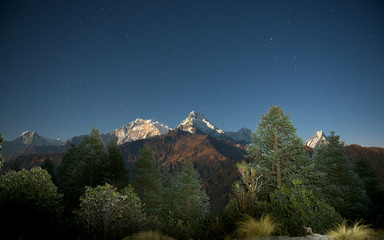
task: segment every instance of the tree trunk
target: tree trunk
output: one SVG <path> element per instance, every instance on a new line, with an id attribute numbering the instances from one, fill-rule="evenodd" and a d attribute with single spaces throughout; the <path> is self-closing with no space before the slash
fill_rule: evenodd
<path id="1" fill-rule="evenodd" d="M 276 177 L 277 185 L 278 187 L 281 183 L 281 170 L 280 159 L 276 159 Z M 276 128 L 274 143 L 274 148 L 276 152 L 278 149 L 278 132 Z"/>

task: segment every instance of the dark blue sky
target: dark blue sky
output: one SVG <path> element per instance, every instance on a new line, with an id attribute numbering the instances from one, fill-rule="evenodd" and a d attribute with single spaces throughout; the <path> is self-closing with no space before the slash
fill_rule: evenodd
<path id="1" fill-rule="evenodd" d="M 384 5 L 382 1 L 205 1 L 13 1 L 0 2 L 0 94 L 1 98 L 0 131 L 7 140 L 12 140 L 26 130 L 36 131 L 43 136 L 66 139 L 73 136 L 88 133 L 93 125 L 105 133 L 139 118 L 151 118 L 174 128 L 193 110 L 201 112 L 214 124 L 225 131 L 238 131 L 242 126 L 254 130 L 260 120 L 260 115 L 268 110 L 269 106 L 279 104 L 290 116 L 304 141 L 318 130 L 333 131 L 349 144 L 355 143 L 370 146 L 384 146 Z"/>

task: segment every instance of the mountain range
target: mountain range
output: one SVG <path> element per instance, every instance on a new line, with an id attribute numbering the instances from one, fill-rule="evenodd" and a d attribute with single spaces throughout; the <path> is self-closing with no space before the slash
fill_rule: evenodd
<path id="1" fill-rule="evenodd" d="M 212 124 L 200 113 L 192 111 L 174 130 L 171 128 L 159 122 L 150 120 L 138 119 L 117 129 L 101 135 L 105 143 L 107 143 L 112 139 L 116 141 L 118 145 L 122 145 L 126 143 L 138 140 L 145 139 L 166 134 L 171 131 L 179 130 L 195 134 L 205 134 L 217 138 L 221 138 L 233 141 L 233 142 L 243 144 L 248 144 L 252 141 L 251 132 L 249 129 L 243 128 L 236 132 L 225 132 Z M 46 153 L 57 152 L 65 150 L 72 144 L 77 144 L 83 139 L 85 135 L 77 136 L 70 138 L 68 141 L 64 142 L 58 139 L 51 139 L 40 136 L 37 132 L 26 131 L 13 141 L 4 141 L 2 154 L 6 161 L 14 159 L 18 156 L 34 153 Z"/>
<path id="2" fill-rule="evenodd" d="M 127 169 L 131 169 L 137 156 L 139 149 L 143 148 L 144 144 L 148 144 L 162 167 L 172 170 L 177 169 L 187 159 L 191 159 L 195 167 L 201 176 L 203 186 L 206 190 L 214 207 L 223 207 L 228 200 L 231 187 L 238 176 L 236 168 L 236 163 L 245 159 L 246 151 L 246 145 L 250 143 L 252 139 L 250 130 L 245 128 L 241 129 L 237 132 L 225 132 L 211 123 L 200 113 L 193 111 L 174 130 L 165 125 L 151 120 L 138 119 L 126 125 L 102 135 L 103 139 L 106 143 L 113 139 L 119 144 Z M 14 168 L 30 168 L 41 165 L 47 159 L 51 160 L 56 166 L 60 164 L 61 159 L 70 145 L 79 143 L 85 136 L 76 136 L 65 142 L 42 137 L 36 133 L 27 131 L 14 140 L 9 142 L 3 141 L 2 153 L 6 160 L 2 172 Z M 377 174 L 384 187 L 384 148 L 369 148 L 358 145 L 345 145 L 346 153 L 353 163 L 360 158 L 367 159 Z M 326 139 L 324 133 L 320 130 L 305 142 L 304 149 L 311 155 L 318 144 Z"/>

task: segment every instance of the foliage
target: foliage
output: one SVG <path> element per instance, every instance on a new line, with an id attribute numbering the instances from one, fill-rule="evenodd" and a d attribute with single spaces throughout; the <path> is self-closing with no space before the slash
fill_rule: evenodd
<path id="1" fill-rule="evenodd" d="M 63 212 L 62 195 L 57 192 L 57 188 L 51 180 L 51 176 L 44 170 L 39 167 L 28 170 L 24 169 L 18 172 L 11 170 L 4 174 L 0 179 L 0 212 L 2 213 L 1 222 L 2 230 L 0 233 L 0 239 L 6 239 L 17 238 L 24 235 L 27 238 L 32 238 L 38 236 L 42 238 L 46 235 L 51 234 L 58 229 L 59 223 Z M 45 228 L 45 232 L 40 230 Z"/>
<path id="2" fill-rule="evenodd" d="M 58 173 L 60 190 L 64 195 L 69 204 L 72 208 L 78 205 L 79 197 L 85 192 L 85 186 L 89 186 L 93 187 L 104 184 L 108 180 L 107 161 L 107 155 L 104 144 L 99 131 L 93 128 L 90 135 L 85 137 L 78 145 L 71 145 L 67 152 L 63 157 L 60 165 L 58 169 Z"/>
<path id="3" fill-rule="evenodd" d="M 278 219 L 281 224 L 281 229 L 283 234 L 287 234 L 293 236 L 297 236 L 306 235 L 306 231 L 304 227 L 310 227 L 313 232 L 324 234 L 334 224 L 341 221 L 340 215 L 322 199 L 318 199 L 315 195 L 298 181 L 293 181 L 291 185 L 282 185 L 272 193 L 270 195 L 270 201 L 266 209 L 270 214 Z"/>
<path id="4" fill-rule="evenodd" d="M 384 202 L 384 190 L 380 186 L 380 182 L 376 173 L 366 159 L 360 158 L 355 164 L 354 168 L 354 172 L 358 174 L 361 179 L 362 179 L 366 193 L 370 200 L 370 204 L 369 206 L 370 210 L 370 214 L 367 220 L 368 220 L 377 227 L 384 227 L 384 222 L 380 222 L 380 218 L 383 218 L 384 214 L 384 207 L 382 203 Z"/>
<path id="5" fill-rule="evenodd" d="M 40 167 L 43 169 L 45 169 L 51 177 L 52 179 L 52 181 L 55 185 L 58 184 L 56 169 L 56 168 L 52 161 L 48 158 L 46 159 L 45 159 Z"/>
<path id="6" fill-rule="evenodd" d="M 2 146 L 1 146 L 3 141 L 3 137 L 2 136 L 0 132 L 0 170 L 3 164 L 3 159 L 1 154 Z"/>
<path id="7" fill-rule="evenodd" d="M 178 175 L 171 180 L 173 183 L 169 184 L 165 191 L 165 197 L 166 203 L 163 205 L 168 212 L 167 218 L 165 222 L 166 226 L 165 227 L 168 234 L 176 237 L 185 239 L 197 234 L 202 234 L 204 224 L 209 213 L 210 206 L 209 205 L 209 199 L 206 193 L 202 188 L 200 178 L 191 161 L 187 160 L 181 171 Z"/>
<path id="8" fill-rule="evenodd" d="M 237 223 L 237 228 L 235 232 L 235 236 L 236 235 L 238 239 L 246 239 L 260 237 L 267 237 L 277 232 L 279 225 L 272 217 L 268 215 L 263 215 L 259 220 L 255 220 L 252 216 L 246 215 L 245 216 L 241 221 Z"/>
<path id="9" fill-rule="evenodd" d="M 340 140 L 339 136 L 334 135 L 334 131 L 330 133 L 332 134 L 326 138 L 327 142 L 320 145 L 314 154 L 313 158 L 316 168 L 323 173 L 321 193 L 324 199 L 340 213 L 344 217 L 350 219 L 358 219 L 367 215 L 368 211 L 369 200 L 365 193 L 363 182 L 356 173 L 353 172 L 351 161 L 346 156 L 343 144 Z"/>
<path id="10" fill-rule="evenodd" d="M 251 144 L 247 146 L 248 157 L 254 160 L 255 164 L 259 165 L 261 173 L 265 182 L 265 188 L 262 190 L 266 192 L 265 197 L 282 183 L 288 183 L 293 179 L 300 179 L 306 185 L 313 182 L 316 177 L 316 173 L 310 161 L 308 156 L 304 150 L 302 141 L 298 136 L 288 114 L 286 116 L 283 110 L 278 106 L 271 106 L 267 114 L 261 116 L 261 120 L 256 130 L 252 135 L 253 140 Z"/>
<path id="11" fill-rule="evenodd" d="M 154 157 L 153 153 L 149 146 L 145 144 L 144 148 L 139 150 L 138 158 L 136 159 L 133 179 L 133 185 L 137 193 L 144 204 L 146 212 L 150 215 L 157 215 L 161 210 L 161 205 L 163 192 L 162 188 L 160 167 L 159 164 Z"/>
<path id="12" fill-rule="evenodd" d="M 127 173 L 125 167 L 125 163 L 124 163 L 122 154 L 119 147 L 117 146 L 116 141 L 112 139 L 109 143 L 107 147 L 108 157 L 108 166 L 109 178 L 111 182 L 111 184 L 119 189 L 120 189 L 126 184 L 127 180 Z"/>
<path id="13" fill-rule="evenodd" d="M 80 208 L 76 213 L 79 224 L 86 230 L 86 234 L 89 239 L 104 239 L 117 238 L 136 231 L 145 223 L 145 216 L 141 202 L 131 186 L 129 186 L 120 193 L 116 190 L 116 188 L 106 183 L 104 186 L 91 187 L 87 187 L 85 193 L 80 199 Z"/>
<path id="14" fill-rule="evenodd" d="M 140 232 L 128 237 L 123 238 L 123 240 L 174 240 L 174 238 L 167 236 L 159 232 L 155 231 L 148 231 L 144 232 Z"/>
<path id="15" fill-rule="evenodd" d="M 175 193 L 175 206 L 173 207 L 173 211 L 176 217 L 182 219 L 189 221 L 196 221 L 200 218 L 204 218 L 209 212 L 209 199 L 205 191 L 202 189 L 201 182 L 199 175 L 196 170 L 195 170 L 191 161 L 187 161 L 178 177 L 176 179 L 173 189 Z"/>
<path id="16" fill-rule="evenodd" d="M 333 230 L 328 232 L 329 237 L 334 240 L 365 240 L 372 239 L 374 235 L 374 231 L 367 225 L 363 225 L 361 221 L 357 221 L 352 225 L 354 226 L 348 227 L 345 220 L 341 223 L 336 225 L 336 228 Z"/>
<path id="17" fill-rule="evenodd" d="M 258 168 L 252 163 L 241 162 L 241 163 L 235 164 L 241 177 L 241 181 L 234 182 L 233 189 L 235 196 L 235 200 L 238 206 L 239 213 L 253 215 L 257 198 L 257 194 L 260 190 L 264 183 L 261 181 L 262 175 L 258 173 Z"/>
<path id="18" fill-rule="evenodd" d="M 161 229 L 164 232 L 168 235 L 176 238 L 177 239 L 187 239 L 197 235 L 197 232 L 194 231 L 197 229 L 193 229 L 190 223 L 181 219 L 176 219 L 172 211 L 169 211 L 165 218 L 163 216 L 162 220 Z"/>

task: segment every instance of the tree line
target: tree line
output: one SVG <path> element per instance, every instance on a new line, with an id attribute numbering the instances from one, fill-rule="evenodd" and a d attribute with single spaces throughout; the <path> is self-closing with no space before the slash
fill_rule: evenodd
<path id="1" fill-rule="evenodd" d="M 201 186 L 201 180 L 190 159 L 183 160 L 184 164 L 182 168 L 174 172 L 160 166 L 149 146 L 145 145 L 139 152 L 132 171 L 128 174 L 119 148 L 113 140 L 105 146 L 98 130 L 94 128 L 78 145 L 71 145 L 57 168 L 47 159 L 41 167 L 18 171 L 11 170 L 0 177 L 0 210 L 2 214 L 1 223 L 5 230 L 0 233 L 1 239 L 26 238 L 56 238 L 119 239 L 137 232 L 154 230 L 178 239 L 218 239 L 235 231 L 236 223 L 245 217 L 261 218 L 267 214 L 279 220 L 281 235 L 299 236 L 307 234 L 308 228 L 317 233 L 324 233 L 344 219 L 354 220 L 363 219 L 377 227 L 383 227 L 383 208 L 381 203 L 384 199 L 384 195 L 374 171 L 365 159 L 361 159 L 353 166 L 345 154 L 343 144 L 334 132 L 316 149 L 312 158 L 305 152 L 302 141 L 298 136 L 289 116 L 278 106 L 271 106 L 267 113 L 262 115 L 256 131 L 252 133 L 253 142 L 247 146 L 246 160 L 236 165 L 239 175 L 239 180 L 233 184 L 230 200 L 222 211 L 211 212 L 208 196 Z"/>

